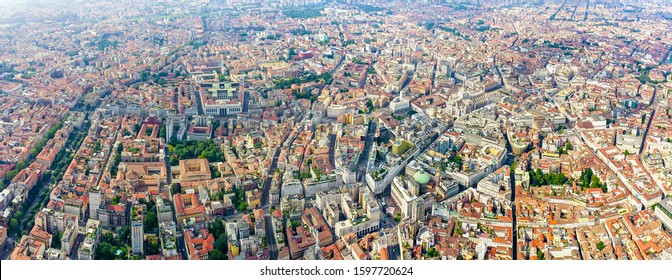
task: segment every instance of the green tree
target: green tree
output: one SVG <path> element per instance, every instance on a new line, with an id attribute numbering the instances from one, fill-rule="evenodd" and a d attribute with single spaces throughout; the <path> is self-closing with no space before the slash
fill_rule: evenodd
<path id="1" fill-rule="evenodd" d="M 530 178 L 530 185 L 533 186 L 556 185 L 563 185 L 568 183 L 569 181 L 564 174 L 560 173 L 553 173 L 545 174 L 540 169 L 536 169 L 534 172 L 532 171 L 529 172 Z"/>
<path id="2" fill-rule="evenodd" d="M 149 211 L 145 216 L 143 220 L 143 223 L 145 227 L 145 231 L 148 232 L 154 232 L 158 227 L 158 220 L 156 215 L 153 211 Z"/>
<path id="3" fill-rule="evenodd" d="M 158 238 L 154 236 L 150 238 L 145 239 L 145 247 L 146 245 L 145 255 L 156 255 L 160 253 L 159 250 L 160 245 L 159 242 Z"/>
<path id="4" fill-rule="evenodd" d="M 19 223 L 17 219 L 16 218 L 12 218 L 11 220 L 10 218 L 9 228 L 10 230 L 15 231 L 18 229 L 19 225 Z"/>
<path id="5" fill-rule="evenodd" d="M 221 173 L 217 168 L 213 168 L 215 169 L 211 172 L 213 180 L 215 178 L 220 178 L 221 176 L 222 178 Z"/>
<path id="6" fill-rule="evenodd" d="M 39 150 L 37 148 L 37 146 L 30 149 L 30 155 L 33 157 L 37 156 L 39 154 Z"/>
<path id="7" fill-rule="evenodd" d="M 212 249 L 208 254 L 208 259 L 211 260 L 228 260 L 228 258 L 226 254 L 217 249 Z"/>
<path id="8" fill-rule="evenodd" d="M 427 251 L 427 257 L 432 258 L 433 258 L 437 257 L 439 253 L 434 247 L 430 247 Z"/>
<path id="9" fill-rule="evenodd" d="M 209 233 L 213 234 L 213 236 L 218 237 L 226 233 L 224 224 L 221 218 L 216 218 L 214 223 L 213 221 L 213 223 L 209 225 L 208 229 Z"/>
<path id="10" fill-rule="evenodd" d="M 247 202 L 242 202 L 242 204 L 241 202 L 237 208 L 240 212 L 244 212 L 248 209 L 248 205 Z"/>
<path id="11" fill-rule="evenodd" d="M 454 154 L 449 157 L 448 162 L 458 169 L 462 169 L 464 163 L 462 158 L 461 156 L 457 154 Z"/>
<path id="12" fill-rule="evenodd" d="M 173 155 L 171 155 L 169 159 L 169 164 L 172 166 L 177 166 L 179 164 L 179 160 L 178 160 L 177 156 Z"/>
<path id="13" fill-rule="evenodd" d="M 600 252 L 601 251 L 606 247 L 605 243 L 603 241 L 600 241 L 599 243 L 598 241 L 597 248 Z"/>
<path id="14" fill-rule="evenodd" d="M 6 173 L 6 179 L 7 181 L 11 181 L 18 173 L 19 172 L 18 168 L 13 169 L 15 170 L 11 170 Z"/>
<path id="15" fill-rule="evenodd" d="M 294 220 L 291 221 L 291 226 L 293 230 L 297 230 L 295 229 L 297 228 L 302 224 L 298 221 Z"/>
<path id="16" fill-rule="evenodd" d="M 604 190 L 606 193 L 607 188 L 606 184 L 603 184 L 597 176 L 593 173 L 592 169 L 589 168 L 583 171 L 582 174 L 579 179 L 578 184 L 584 191 L 587 188 L 600 188 Z"/>
<path id="17" fill-rule="evenodd" d="M 593 175 L 591 178 L 590 188 L 601 188 L 602 184 L 597 176 Z"/>
<path id="18" fill-rule="evenodd" d="M 223 153 L 219 146 L 214 143 L 214 140 L 210 139 L 206 141 L 187 141 L 179 142 L 174 145 L 169 145 L 170 159 L 170 165 L 177 165 L 179 160 L 197 158 L 204 158 L 211 162 L 223 162 L 225 158 Z"/>
<path id="19" fill-rule="evenodd" d="M 166 126 L 165 124 L 162 124 L 160 128 L 158 137 L 164 139 L 166 138 L 167 131 Z"/>
<path id="20" fill-rule="evenodd" d="M 23 212 L 21 211 L 16 211 L 14 215 L 15 218 L 19 220 L 21 220 L 23 217 Z"/>
<path id="21" fill-rule="evenodd" d="M 227 238 L 226 234 L 222 233 L 217 237 L 214 245 L 215 249 L 219 250 L 220 251 L 225 254 L 229 251 L 228 250 Z"/>
<path id="22" fill-rule="evenodd" d="M 96 249 L 96 259 L 107 260 L 114 259 L 113 254 L 110 254 L 110 253 L 112 249 L 112 245 L 110 243 L 106 242 L 101 242 L 97 248 Z"/>
<path id="23" fill-rule="evenodd" d="M 519 160 L 517 159 L 516 158 L 510 167 L 510 170 L 512 173 L 515 172 L 516 169 L 519 163 Z"/>
<path id="24" fill-rule="evenodd" d="M 62 237 L 62 233 L 61 232 L 57 232 L 52 238 L 51 247 L 57 249 L 61 249 L 61 242 L 60 242 Z"/>
<path id="25" fill-rule="evenodd" d="M 366 101 L 366 107 L 370 110 L 368 111 L 372 111 L 374 109 L 374 105 L 372 101 L 372 99 L 371 101 L 370 99 Z"/>
<path id="26" fill-rule="evenodd" d="M 173 183 L 171 186 L 171 194 L 177 194 L 181 193 L 181 184 L 177 183 Z"/>
<path id="27" fill-rule="evenodd" d="M 118 167 L 117 165 L 113 163 L 110 167 L 110 174 L 112 177 L 116 177 L 118 171 Z"/>
<path id="28" fill-rule="evenodd" d="M 567 151 L 563 148 L 565 147 L 558 147 L 558 151 L 557 149 L 558 154 L 562 155 L 563 154 L 567 154 Z"/>

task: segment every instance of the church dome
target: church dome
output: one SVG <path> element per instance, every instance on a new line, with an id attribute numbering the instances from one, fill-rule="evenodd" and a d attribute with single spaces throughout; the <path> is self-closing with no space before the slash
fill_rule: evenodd
<path id="1" fill-rule="evenodd" d="M 416 172 L 413 177 L 416 183 L 420 184 L 421 185 L 426 185 L 430 180 L 430 175 L 426 172 L 424 170 L 420 170 Z"/>

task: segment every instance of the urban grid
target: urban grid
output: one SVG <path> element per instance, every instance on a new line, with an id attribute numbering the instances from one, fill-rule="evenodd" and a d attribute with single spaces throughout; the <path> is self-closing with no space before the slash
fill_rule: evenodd
<path id="1" fill-rule="evenodd" d="M 0 259 L 22 260 L 672 260 L 672 2 L 668 0 L 212 0 L 7 0 L 0 3 Z"/>

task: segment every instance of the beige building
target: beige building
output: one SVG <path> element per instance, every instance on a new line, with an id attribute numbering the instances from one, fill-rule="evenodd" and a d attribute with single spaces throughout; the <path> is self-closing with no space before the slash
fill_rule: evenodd
<path id="1" fill-rule="evenodd" d="M 209 162 L 205 159 L 190 159 L 186 160 L 181 160 L 179 163 L 179 180 L 183 187 L 192 187 L 207 180 L 211 180 L 211 174 L 209 166 Z"/>

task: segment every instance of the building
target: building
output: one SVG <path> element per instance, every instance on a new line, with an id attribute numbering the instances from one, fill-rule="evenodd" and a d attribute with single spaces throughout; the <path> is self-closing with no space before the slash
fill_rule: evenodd
<path id="1" fill-rule="evenodd" d="M 76 239 L 78 235 L 78 226 L 75 224 L 69 224 L 64 231 L 60 241 L 61 245 L 61 250 L 62 250 L 67 254 L 65 255 L 70 255 L 75 244 Z"/>
<path id="2" fill-rule="evenodd" d="M 394 179 L 406 166 L 408 160 L 413 157 L 408 157 L 408 158 L 397 163 L 388 164 L 383 167 L 376 168 L 372 168 L 366 173 L 365 178 L 367 184 L 372 190 L 376 194 L 380 194 L 384 192 L 387 187 L 391 185 Z M 375 156 L 375 153 L 371 152 L 372 157 Z M 420 150 L 416 150 L 415 154 L 416 153 Z M 373 162 L 370 159 L 369 162 Z"/>
<path id="3" fill-rule="evenodd" d="M 208 90 L 209 94 L 211 95 L 213 99 L 220 100 L 225 99 L 230 100 L 238 97 L 241 87 L 240 83 L 236 82 L 221 82 L 219 83 L 212 83 Z"/>
<path id="4" fill-rule="evenodd" d="M 291 259 L 301 259 L 305 251 L 312 247 L 317 242 L 321 247 L 329 245 L 333 243 L 333 236 L 323 217 L 315 207 L 311 208 L 305 209 L 301 217 L 303 224 L 294 228 L 290 226 L 287 227 L 286 233 L 287 233 Z M 318 238 L 317 241 L 311 232 L 311 229 L 316 229 Z"/>
<path id="5" fill-rule="evenodd" d="M 178 256 L 178 248 L 176 236 L 176 232 L 177 230 L 174 223 L 170 222 L 171 223 L 159 223 L 159 236 L 161 243 L 161 251 L 164 259 L 177 259 L 181 256 Z"/>
<path id="6" fill-rule="evenodd" d="M 281 193 L 282 196 L 293 196 L 301 194 L 303 194 L 303 186 L 300 181 L 292 178 L 282 182 Z"/>
<path id="7" fill-rule="evenodd" d="M 278 181 L 274 181 L 272 184 L 270 191 L 269 190 L 270 202 L 272 204 L 278 204 L 280 201 L 280 190 Z"/>
<path id="8" fill-rule="evenodd" d="M 44 259 L 45 252 L 48 247 L 44 242 L 40 241 L 29 235 L 24 235 L 21 240 L 16 246 L 12 252 L 9 259 L 12 260 L 40 260 Z"/>
<path id="9" fill-rule="evenodd" d="M 85 234 L 85 239 L 80 245 L 78 251 L 78 260 L 95 260 L 95 250 L 100 239 L 101 233 L 100 221 L 92 219 L 89 219 L 86 226 L 84 234 Z"/>
<path id="10" fill-rule="evenodd" d="M 98 217 L 102 227 L 109 228 L 115 228 L 121 226 L 127 226 L 128 224 L 127 217 L 126 204 L 119 204 L 115 205 L 108 205 L 106 208 L 97 210 Z"/>
<path id="11" fill-rule="evenodd" d="M 672 197 L 669 197 L 659 203 L 657 207 L 655 207 L 655 212 L 654 212 L 656 217 L 661 220 L 661 221 L 667 230 L 672 230 Z"/>
<path id="12" fill-rule="evenodd" d="M 79 248 L 78 251 L 78 259 L 81 260 L 94 260 L 95 256 L 95 250 L 97 245 L 92 238 L 85 238 L 83 242 L 81 243 Z"/>
<path id="13" fill-rule="evenodd" d="M 95 219 L 99 219 L 98 216 L 98 210 L 100 209 L 101 203 L 101 193 L 99 188 L 97 187 L 93 187 L 89 192 L 89 212 L 90 218 Z"/>
<path id="14" fill-rule="evenodd" d="M 126 180 L 130 185 L 130 191 L 133 192 L 141 188 L 150 193 L 158 193 L 160 186 L 166 184 L 167 182 L 168 171 L 165 162 L 123 162 L 119 164 L 119 173 L 117 177 L 117 181 Z"/>
<path id="15" fill-rule="evenodd" d="M 143 207 L 140 205 L 134 205 L 131 210 L 131 242 L 132 246 L 131 253 L 140 255 L 144 254 L 144 244 L 143 211 Z"/>
<path id="16" fill-rule="evenodd" d="M 245 221 L 241 220 L 240 221 L 234 222 L 230 222 L 225 225 L 226 229 L 227 235 L 228 240 L 232 241 L 233 240 L 237 240 L 244 239 L 250 237 L 250 226 Z"/>
<path id="17" fill-rule="evenodd" d="M 235 210 L 235 208 L 232 202 L 230 197 L 226 197 L 221 201 L 214 201 L 210 202 L 211 214 L 214 216 L 226 216 L 234 214 Z"/>
<path id="18" fill-rule="evenodd" d="M 342 180 L 338 179 L 339 175 L 329 174 L 331 175 L 323 176 L 319 181 L 315 180 L 303 180 L 304 193 L 305 197 L 309 198 L 315 196 L 317 192 L 322 191 L 327 191 L 338 188 L 342 184 Z"/>
<path id="19" fill-rule="evenodd" d="M 482 147 L 473 147 L 479 149 L 480 155 L 473 159 L 467 160 L 467 164 L 472 172 L 454 171 L 446 172 L 450 177 L 458 182 L 463 186 L 472 187 L 489 174 L 500 168 L 503 164 L 506 154 L 506 149 L 502 147 L 494 145 L 486 145 Z"/>
<path id="20" fill-rule="evenodd" d="M 68 198 L 66 199 L 65 200 L 64 207 L 64 211 L 65 213 L 77 216 L 78 219 L 82 219 L 85 210 L 88 203 L 86 205 L 84 202 L 81 198 Z"/>
<path id="21" fill-rule="evenodd" d="M 48 232 L 52 234 L 56 234 L 58 232 L 63 232 L 67 230 L 68 225 L 73 224 L 77 226 L 79 222 L 77 216 L 61 212 L 46 208 L 45 208 L 36 214 L 35 219 L 35 225 L 39 226 Z"/>
<path id="22" fill-rule="evenodd" d="M 159 224 L 173 222 L 173 215 L 172 210 L 170 204 L 166 204 L 163 199 L 159 196 L 157 196 L 156 201 L 156 205 L 158 222 Z"/>
<path id="23" fill-rule="evenodd" d="M 392 100 L 390 102 L 389 106 L 392 110 L 394 114 L 396 114 L 401 113 L 410 109 L 410 102 L 403 97 L 403 94 L 400 94 L 400 96 L 396 97 Z"/>
<path id="24" fill-rule="evenodd" d="M 528 148 L 530 145 L 530 141 L 526 138 L 526 134 L 522 133 L 517 133 L 515 132 L 515 128 L 512 127 L 507 130 L 507 134 L 508 140 L 511 146 L 513 154 L 516 155 L 521 155 L 526 152 Z"/>
<path id="25" fill-rule="evenodd" d="M 6 227 L 0 226 L 0 251 L 4 250 L 5 247 L 7 243 L 8 236 L 8 232 Z"/>
<path id="26" fill-rule="evenodd" d="M 217 129 L 212 127 L 212 116 L 194 116 L 194 119 L 191 124 L 187 132 L 187 140 L 205 141 L 211 138 L 213 129 Z"/>
<path id="27" fill-rule="evenodd" d="M 253 189 L 255 190 L 248 191 L 244 194 L 246 194 L 246 201 L 248 205 L 249 208 L 252 209 L 258 208 L 261 204 L 262 193 L 257 189 Z"/>
<path id="28" fill-rule="evenodd" d="M 11 203 L 15 196 L 14 189 L 12 188 L 6 188 L 1 192 L 0 193 L 0 210 L 5 210 Z"/>
<path id="29" fill-rule="evenodd" d="M 184 235 L 185 243 L 189 260 L 207 260 L 209 252 L 214 249 L 214 245 L 215 239 L 213 235 L 209 233 L 207 229 L 202 229 L 199 231 L 199 235 L 195 235 L 193 230 L 187 230 Z"/>
<path id="30" fill-rule="evenodd" d="M 192 125 L 187 132 L 187 140 L 200 141 L 205 141 L 209 139 L 212 133 L 212 127 L 210 126 L 203 127 L 199 126 L 196 126 Z"/>
<path id="31" fill-rule="evenodd" d="M 192 187 L 204 181 L 211 179 L 211 172 L 209 167 L 209 163 L 207 159 L 190 159 L 186 160 L 179 160 L 179 168 L 180 182 L 183 187 Z"/>
<path id="32" fill-rule="evenodd" d="M 51 245 L 52 243 L 52 235 L 50 234 L 41 227 L 39 226 L 33 226 L 29 234 L 34 238 L 47 244 Z"/>
<path id="33" fill-rule="evenodd" d="M 133 140 L 122 141 L 123 149 L 121 153 L 121 162 L 159 162 L 165 160 L 165 152 L 163 139 L 155 138 L 148 136 L 146 137 L 141 134 L 142 138 L 138 138 Z M 170 127 L 171 131 L 174 128 Z"/>
<path id="34" fill-rule="evenodd" d="M 419 194 L 420 184 L 429 182 L 430 179 L 428 174 L 424 172 L 418 175 L 421 171 L 417 171 L 413 181 L 407 180 L 400 177 L 395 177 L 392 184 L 392 197 L 401 210 L 401 219 L 409 219 L 412 221 L 424 220 L 426 211 L 431 209 L 434 202 L 434 199 L 430 192 L 420 196 Z"/>
<path id="35" fill-rule="evenodd" d="M 511 194 L 510 181 L 510 167 L 506 165 L 500 168 L 494 172 L 486 176 L 483 180 L 479 181 L 477 185 L 477 189 L 479 192 L 495 198 L 504 199 Z"/>
<path id="36" fill-rule="evenodd" d="M 400 140 L 402 141 L 397 141 L 393 143 L 392 148 L 392 153 L 396 155 L 400 156 L 407 152 L 408 150 L 412 149 L 416 146 L 415 145 L 405 140 Z"/>
<path id="37" fill-rule="evenodd" d="M 175 194 L 173 197 L 173 201 L 175 205 L 175 209 L 177 218 L 177 221 L 180 226 L 188 226 L 190 225 L 196 227 L 201 228 L 205 227 L 206 217 L 206 207 L 200 204 L 198 197 L 194 191 L 190 193 L 182 194 Z"/>
<path id="38" fill-rule="evenodd" d="M 333 228 L 334 233 L 337 237 L 341 237 L 351 233 L 361 237 L 369 233 L 375 232 L 380 229 L 381 211 L 378 202 L 368 188 L 360 185 L 351 188 L 349 192 L 344 192 L 318 193 L 316 201 L 316 205 L 322 212 L 328 225 Z"/>
<path id="39" fill-rule="evenodd" d="M 65 260 L 67 259 L 67 255 L 61 250 L 53 248 L 48 248 L 45 252 L 46 259 L 49 260 Z"/>
<path id="40" fill-rule="evenodd" d="M 234 115 L 242 112 L 242 102 L 238 101 L 239 102 L 223 102 L 219 100 L 208 104 L 204 104 L 204 108 L 206 115 L 217 116 L 225 116 Z"/>
<path id="41" fill-rule="evenodd" d="M 243 112 L 243 97 L 242 86 L 236 82 L 228 82 L 224 83 L 215 83 L 210 87 L 208 88 L 209 94 L 200 94 L 201 102 L 203 105 L 203 109 L 206 115 L 211 116 L 216 116 L 220 115 L 224 116 L 229 115 L 234 115 Z"/>
<path id="42" fill-rule="evenodd" d="M 435 193 L 436 193 L 439 201 L 445 199 L 449 198 L 459 193 L 459 183 L 456 181 L 449 179 L 442 179 L 444 180 L 439 180 L 437 188 L 435 189 Z"/>

